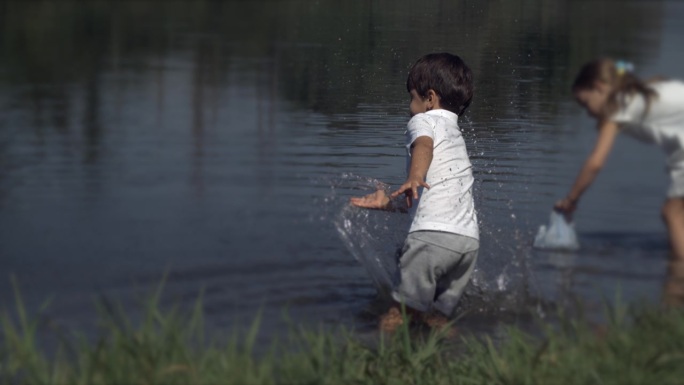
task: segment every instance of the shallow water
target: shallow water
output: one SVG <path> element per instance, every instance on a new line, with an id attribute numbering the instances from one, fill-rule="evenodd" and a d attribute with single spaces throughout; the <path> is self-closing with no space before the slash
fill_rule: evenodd
<path id="1" fill-rule="evenodd" d="M 579 65 L 595 56 L 612 55 L 635 62 L 639 73 L 683 78 L 681 42 L 684 7 L 680 2 L 623 1 L 616 16 L 614 1 L 465 1 L 439 2 L 416 9 L 407 1 L 338 2 L 282 1 L 278 2 L 1 2 L 0 12 L 0 302 L 11 307 L 10 274 L 18 279 L 25 301 L 33 309 L 52 296 L 47 315 L 62 325 L 92 326 L 94 315 L 92 303 L 97 297 L 119 298 L 131 305 L 136 296 L 154 289 L 166 273 L 165 301 L 191 304 L 202 290 L 209 324 L 218 329 L 244 325 L 263 308 L 265 336 L 283 328 L 283 308 L 298 322 L 372 328 L 375 292 L 372 280 L 347 246 L 366 239 L 377 242 L 367 249 L 390 254 L 401 240 L 405 219 L 345 209 L 348 196 L 364 193 L 374 179 L 396 186 L 402 181 L 404 167 L 403 130 L 409 115 L 405 81 L 408 66 L 426 52 L 447 50 L 461 55 L 476 73 L 476 96 L 461 123 L 477 179 L 475 192 L 482 236 L 477 272 L 465 305 L 485 311 L 487 323 L 531 317 L 578 298 L 598 314 L 603 298 L 613 299 L 618 291 L 624 300 L 659 301 L 666 269 L 668 241 L 658 213 L 667 185 L 663 157 L 658 150 L 621 137 L 605 169 L 582 203 L 575 220 L 582 249 L 573 253 L 540 252 L 530 247 L 538 226 L 546 222 L 553 202 L 566 193 L 595 136 L 591 121 L 574 104 L 567 89 Z M 350 239 L 343 239 L 334 225 L 342 214 L 353 220 Z M 482 320 L 465 317 L 464 324 L 476 329 Z"/>

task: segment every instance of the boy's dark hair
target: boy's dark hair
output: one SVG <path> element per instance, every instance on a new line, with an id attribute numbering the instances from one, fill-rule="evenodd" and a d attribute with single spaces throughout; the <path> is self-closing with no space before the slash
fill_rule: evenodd
<path id="1" fill-rule="evenodd" d="M 460 57 L 447 53 L 432 53 L 421 57 L 412 67 L 407 78 L 407 88 L 409 92 L 415 89 L 419 96 L 426 97 L 428 90 L 432 89 L 439 97 L 441 107 L 461 116 L 471 103 L 473 92 L 473 78 L 471 70 Z"/>

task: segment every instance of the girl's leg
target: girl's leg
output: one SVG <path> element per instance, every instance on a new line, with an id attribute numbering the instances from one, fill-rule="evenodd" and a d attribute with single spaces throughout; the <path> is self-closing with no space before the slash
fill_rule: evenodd
<path id="1" fill-rule="evenodd" d="M 662 208 L 662 213 L 663 219 L 668 229 L 673 261 L 684 261 L 684 198 L 668 198 Z"/>
<path id="2" fill-rule="evenodd" d="M 663 219 L 667 226 L 669 235 L 672 255 L 668 265 L 667 275 L 664 287 L 663 296 L 663 301 L 666 306 L 680 306 L 684 304 L 684 198 L 670 198 L 664 204 L 662 210 Z"/>
<path id="3" fill-rule="evenodd" d="M 666 306 L 677 307 L 684 305 L 684 260 L 671 259 L 668 264 L 667 275 L 665 281 L 662 300 Z"/>

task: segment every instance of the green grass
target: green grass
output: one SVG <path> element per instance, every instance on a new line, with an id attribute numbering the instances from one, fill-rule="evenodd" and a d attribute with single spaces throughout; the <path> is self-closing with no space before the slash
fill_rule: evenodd
<path id="1" fill-rule="evenodd" d="M 547 384 L 684 384 L 684 312 L 680 309 L 639 308 L 635 309 L 614 308 L 609 310 L 606 325 L 596 326 L 580 319 L 565 319 L 560 325 L 540 324 L 541 336 L 533 337 L 513 327 L 508 328 L 505 340 L 495 345 L 490 338 L 460 337 L 451 341 L 438 333 L 414 333 L 406 326 L 390 337 L 384 336 L 374 346 L 362 343 L 350 332 L 331 333 L 293 328 L 288 342 L 280 346 L 276 343 L 256 356 L 254 350 L 261 319 L 257 316 L 247 333 L 221 337 L 205 335 L 200 297 L 193 311 L 184 313 L 175 308 L 162 311 L 159 305 L 161 287 L 144 305 L 144 317 L 134 324 L 120 306 L 102 301 L 99 306 L 100 321 L 103 327 L 102 337 L 93 342 L 75 332 L 61 342 L 56 352 L 46 352 L 38 338 L 41 319 L 27 315 L 17 289 L 16 309 L 0 314 L 0 384 L 185 384 Z"/>

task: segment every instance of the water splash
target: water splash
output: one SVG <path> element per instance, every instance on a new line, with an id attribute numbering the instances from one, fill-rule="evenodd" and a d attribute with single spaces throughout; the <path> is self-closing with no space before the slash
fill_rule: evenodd
<path id="1" fill-rule="evenodd" d="M 396 237 L 397 231 L 390 225 L 392 215 L 388 213 L 361 209 L 346 204 L 340 212 L 334 223 L 337 230 L 346 247 L 354 257 L 366 270 L 375 287 L 381 295 L 386 295 L 392 287 L 392 283 L 397 272 L 397 253 L 402 244 Z"/>
<path id="2" fill-rule="evenodd" d="M 380 295 L 384 296 L 388 294 L 397 271 L 397 258 L 410 224 L 410 217 L 406 214 L 364 209 L 352 206 L 347 201 L 349 196 L 361 196 L 374 191 L 378 188 L 387 188 L 388 186 L 373 178 L 363 177 L 350 174 L 343 174 L 332 186 L 332 195 L 327 201 L 336 203 L 339 211 L 331 218 L 336 229 L 345 246 L 356 260 L 365 268 L 369 277 Z M 341 188 L 348 190 L 349 194 L 343 197 L 339 197 Z"/>
<path id="3" fill-rule="evenodd" d="M 325 181 L 330 190 L 322 202 L 325 207 L 319 219 L 333 224 L 345 247 L 366 271 L 372 283 L 381 297 L 386 297 L 397 273 L 397 260 L 410 225 L 411 218 L 407 214 L 357 208 L 349 204 L 349 196 L 360 196 L 373 192 L 377 187 L 388 188 L 385 184 L 373 178 L 346 173 Z M 544 314 L 536 310 L 540 305 L 526 259 L 530 256 L 532 231 L 516 228 L 517 217 L 509 213 L 507 216 L 513 226 L 509 227 L 481 224 L 481 246 L 477 264 L 470 282 L 457 308 L 457 312 L 479 312 L 496 314 L 502 312 L 530 312 Z"/>

